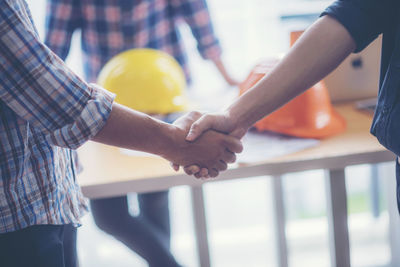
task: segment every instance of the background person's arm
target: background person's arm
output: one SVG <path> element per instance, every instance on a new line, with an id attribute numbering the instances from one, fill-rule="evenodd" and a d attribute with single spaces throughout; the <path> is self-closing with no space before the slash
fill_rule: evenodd
<path id="1" fill-rule="evenodd" d="M 215 66 L 218 70 L 219 72 L 226 82 L 228 84 L 232 86 L 238 85 L 238 81 L 231 76 L 227 70 L 224 62 L 221 57 L 220 57 L 212 59 L 212 60 Z"/>
<path id="2" fill-rule="evenodd" d="M 212 21 L 206 0 L 170 0 L 171 3 L 178 16 L 182 18 L 190 28 L 193 35 L 197 42 L 197 48 L 202 58 L 206 60 L 211 60 L 228 85 L 237 85 L 238 83 L 229 73 L 222 59 L 222 50 L 218 39 L 215 33 Z"/>
<path id="3" fill-rule="evenodd" d="M 46 7 L 45 32 L 44 43 L 56 54 L 63 60 L 65 61 L 70 51 L 72 38 L 74 32 L 81 27 L 82 19 L 82 13 L 81 15 L 82 8 L 79 0 L 48 0 L 46 3 Z"/>

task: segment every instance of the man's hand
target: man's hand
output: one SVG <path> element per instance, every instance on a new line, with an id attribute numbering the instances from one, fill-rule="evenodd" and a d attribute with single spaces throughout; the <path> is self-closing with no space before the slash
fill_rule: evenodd
<path id="1" fill-rule="evenodd" d="M 236 157 L 234 153 L 240 153 L 242 150 L 242 146 L 239 140 L 236 138 L 212 131 L 208 131 L 194 142 L 190 142 L 184 141 L 185 147 L 185 152 L 184 150 L 185 157 L 184 159 L 174 160 L 173 166 L 175 170 L 178 170 L 180 165 L 184 166 L 186 173 L 191 174 L 199 173 L 200 168 L 207 171 L 207 176 L 216 177 L 220 171 L 227 169 L 227 163 L 231 163 L 235 161 Z M 198 112 L 191 112 L 174 122 L 174 125 L 184 132 L 183 141 L 186 136 L 191 125 L 203 115 Z M 186 163 L 182 165 L 182 161 Z M 193 162 L 197 163 L 193 166 Z"/>
<path id="2" fill-rule="evenodd" d="M 195 121 L 193 123 L 190 128 L 189 132 L 186 138 L 189 141 L 193 141 L 197 139 L 201 134 L 210 129 L 223 133 L 228 134 L 232 136 L 241 139 L 248 129 L 240 128 L 237 126 L 237 122 L 226 113 L 214 113 L 212 114 L 204 114 Z"/>
<path id="3" fill-rule="evenodd" d="M 193 111 L 188 113 L 174 121 L 173 125 L 174 125 L 180 128 L 185 131 L 188 131 L 193 123 L 197 120 L 202 116 L 202 113 L 195 111 Z M 186 170 L 185 170 L 188 175 L 195 174 L 193 173 L 197 173 L 201 170 L 200 169 L 197 165 L 191 165 L 193 166 L 188 166 Z M 176 171 L 178 171 L 180 167 L 179 164 L 178 164 L 171 162 L 171 164 L 172 168 Z"/>
<path id="4" fill-rule="evenodd" d="M 237 126 L 237 122 L 226 113 L 204 114 L 200 116 L 197 112 L 196 116 L 191 116 L 191 120 L 187 120 L 186 122 L 191 124 L 189 132 L 185 140 L 194 141 L 206 131 L 210 129 L 227 134 L 234 137 L 239 139 L 242 138 L 247 131 L 247 128 L 241 128 Z M 194 165 L 184 167 L 184 171 L 189 175 L 193 175 L 197 178 L 208 178 L 209 176 L 208 170 L 205 168 L 200 168 Z M 180 167 L 173 163 L 173 168 L 177 171 Z M 195 121 L 192 119 L 196 119 Z"/>

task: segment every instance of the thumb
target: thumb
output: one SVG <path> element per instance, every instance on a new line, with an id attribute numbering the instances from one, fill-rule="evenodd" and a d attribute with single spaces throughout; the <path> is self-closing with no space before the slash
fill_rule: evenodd
<path id="1" fill-rule="evenodd" d="M 246 134 L 247 130 L 242 128 L 238 128 L 236 129 L 230 133 L 230 136 L 232 136 L 236 138 L 240 139 Z"/>
<path id="2" fill-rule="evenodd" d="M 186 140 L 189 141 L 193 141 L 197 139 L 201 134 L 213 126 L 212 125 L 211 121 L 208 118 L 207 116 L 202 116 L 202 117 L 192 124 L 186 137 Z"/>

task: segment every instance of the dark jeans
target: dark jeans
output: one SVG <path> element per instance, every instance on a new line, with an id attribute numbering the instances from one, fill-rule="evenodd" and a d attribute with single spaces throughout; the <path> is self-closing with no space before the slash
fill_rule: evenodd
<path id="1" fill-rule="evenodd" d="M 67 225 L 37 225 L 13 232 L 0 234 L 0 266 L 9 267 L 77 267 L 76 234 L 76 228 L 69 224 Z"/>
<path id="2" fill-rule="evenodd" d="M 146 260 L 151 267 L 159 267 L 180 266 L 176 261 L 170 251 L 170 226 L 168 200 L 168 191 L 163 192 L 138 194 L 138 199 L 140 211 L 140 215 L 136 216 L 129 215 L 127 196 L 103 199 L 99 199 L 91 200 L 91 210 L 96 224 L 101 229 L 119 240 Z"/>

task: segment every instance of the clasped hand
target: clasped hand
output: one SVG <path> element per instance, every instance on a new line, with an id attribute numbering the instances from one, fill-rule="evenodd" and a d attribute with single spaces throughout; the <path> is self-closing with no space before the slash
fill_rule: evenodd
<path id="1" fill-rule="evenodd" d="M 183 154 L 185 158 L 184 160 L 180 159 L 171 161 L 172 167 L 177 171 L 181 165 L 185 172 L 198 178 L 206 178 L 218 176 L 219 172 L 227 169 L 227 164 L 232 163 L 236 161 L 236 157 L 235 153 L 240 153 L 243 149 L 240 139 L 244 133 L 237 131 L 229 135 L 223 133 L 231 133 L 234 127 L 229 125 L 228 121 L 224 119 L 222 115 L 215 116 L 211 115 L 204 115 L 199 112 L 190 112 L 174 122 L 175 126 L 182 130 L 185 135 L 185 150 Z M 218 127 L 213 127 L 212 123 L 218 123 Z M 220 131 L 210 130 L 214 128 Z"/>

